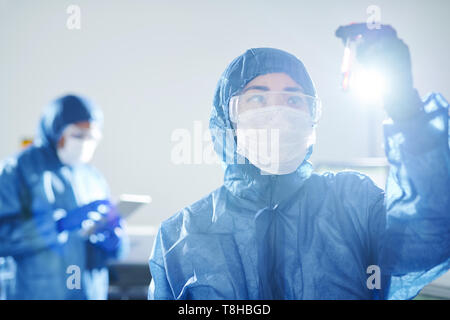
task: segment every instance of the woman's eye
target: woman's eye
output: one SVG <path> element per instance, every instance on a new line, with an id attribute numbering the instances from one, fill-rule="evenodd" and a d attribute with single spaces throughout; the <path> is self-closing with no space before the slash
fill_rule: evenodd
<path id="1" fill-rule="evenodd" d="M 292 96 L 288 98 L 288 104 L 292 106 L 299 106 L 303 105 L 303 99 L 300 97 L 296 96 Z"/>
<path id="2" fill-rule="evenodd" d="M 248 103 L 264 103 L 265 100 L 263 96 L 261 95 L 252 95 L 254 96 L 250 96 L 247 100 Z"/>

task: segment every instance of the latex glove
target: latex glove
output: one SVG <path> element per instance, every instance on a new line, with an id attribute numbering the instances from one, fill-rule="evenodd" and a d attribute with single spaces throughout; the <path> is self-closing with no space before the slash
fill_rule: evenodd
<path id="1" fill-rule="evenodd" d="M 120 248 L 122 240 L 125 236 L 123 219 L 121 217 L 115 206 L 111 206 L 111 208 L 108 212 L 94 227 L 88 234 L 89 241 L 96 246 L 110 253 L 114 253 Z"/>
<path id="2" fill-rule="evenodd" d="M 98 200 L 75 209 L 69 212 L 63 217 L 57 220 L 57 224 L 58 232 L 79 230 L 82 235 L 87 238 L 90 243 L 104 250 L 109 254 L 116 255 L 116 251 L 120 248 L 124 236 L 123 225 L 123 221 L 115 205 L 108 200 Z"/>
<path id="3" fill-rule="evenodd" d="M 61 218 L 56 221 L 58 232 L 69 231 L 80 229 L 84 227 L 87 228 L 94 225 L 96 221 L 99 221 L 106 214 L 110 211 L 113 206 L 109 200 L 97 200 L 68 212 L 65 216 Z"/>

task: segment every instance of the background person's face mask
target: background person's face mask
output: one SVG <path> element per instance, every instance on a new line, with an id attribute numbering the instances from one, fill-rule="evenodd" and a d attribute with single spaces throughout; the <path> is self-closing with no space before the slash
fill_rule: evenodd
<path id="1" fill-rule="evenodd" d="M 315 141 L 315 132 L 314 123 L 308 113 L 281 105 L 274 105 L 263 108 L 246 111 L 238 116 L 236 127 L 237 145 L 237 152 L 248 159 L 252 164 L 261 169 L 262 174 L 272 174 L 279 175 L 292 173 L 298 168 L 305 158 L 308 149 Z"/>
<path id="2" fill-rule="evenodd" d="M 57 149 L 57 153 L 58 157 L 62 163 L 70 166 L 87 163 L 91 161 L 97 146 L 100 134 L 96 131 L 89 129 L 80 129 L 74 125 L 70 125 L 65 129 L 63 134 L 64 140 L 64 146 Z"/>

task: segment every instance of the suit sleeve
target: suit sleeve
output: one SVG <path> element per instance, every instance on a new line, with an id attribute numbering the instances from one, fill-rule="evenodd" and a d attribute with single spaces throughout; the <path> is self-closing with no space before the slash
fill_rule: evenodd
<path id="1" fill-rule="evenodd" d="M 174 298 L 170 285 L 167 278 L 164 263 L 162 244 L 161 235 L 161 226 L 156 237 L 151 256 L 149 262 L 150 272 L 152 277 L 148 293 L 148 300 L 173 300 Z"/>
<path id="2" fill-rule="evenodd" d="M 0 219 L 14 216 L 19 214 L 22 210 L 19 192 L 19 182 L 17 162 L 15 159 L 8 159 L 3 162 L 0 166 Z"/>
<path id="3" fill-rule="evenodd" d="M 424 110 L 416 117 L 407 121 L 385 124 L 385 148 L 390 167 L 384 202 L 379 201 L 374 205 L 369 228 L 376 248 L 377 260 L 384 278 L 388 278 L 388 286 L 384 288 L 384 298 L 395 299 L 410 299 L 417 295 L 423 287 L 447 271 L 450 266 L 450 170 L 448 116 L 448 103 L 438 94 L 431 94 L 424 103 Z"/>
<path id="4" fill-rule="evenodd" d="M 24 178 L 29 178 L 31 174 L 26 177 L 23 172 L 23 157 L 19 157 L 6 160 L 1 167 L 0 172 L 0 256 L 11 256 L 16 257 L 29 254 L 50 246 L 56 242 L 56 233 L 53 218 L 49 219 L 46 217 L 37 216 L 32 211 L 31 205 L 32 201 L 31 192 Z"/>
<path id="5" fill-rule="evenodd" d="M 33 241 L 32 237 L 35 229 L 31 220 L 26 217 L 24 212 L 21 188 L 18 165 L 16 159 L 11 158 L 4 161 L 0 166 L 0 256 L 6 256 L 19 254 L 26 251 L 33 246 Z"/>

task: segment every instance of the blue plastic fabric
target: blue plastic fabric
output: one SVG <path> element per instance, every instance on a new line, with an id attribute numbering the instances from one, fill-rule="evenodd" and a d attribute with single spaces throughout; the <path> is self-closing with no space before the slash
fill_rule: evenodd
<path id="1" fill-rule="evenodd" d="M 415 118 L 402 123 L 386 125 L 386 143 L 390 169 L 386 194 L 367 177 L 355 172 L 328 173 L 320 174 L 314 173 L 310 162 L 304 161 L 294 173 L 286 175 L 261 175 L 258 169 L 250 164 L 232 164 L 229 160 L 236 156 L 236 142 L 227 132 L 231 127 L 227 108 L 230 97 L 236 94 L 257 75 L 273 72 L 285 72 L 313 94 L 314 88 L 301 62 L 289 54 L 275 49 L 251 49 L 233 61 L 222 76 L 218 84 L 210 122 L 210 127 L 216 151 L 222 159 L 225 172 L 223 186 L 161 223 L 149 262 L 152 279 L 149 289 L 149 299 L 408 299 L 414 297 L 422 287 L 449 269 L 450 259 L 450 168 L 448 130 L 448 105 L 440 95 L 432 94 L 424 103 L 424 111 Z M 379 266 L 381 273 L 381 289 L 370 289 L 366 282 L 372 274 L 367 268 L 373 265 Z"/>
<path id="2" fill-rule="evenodd" d="M 92 165 L 81 165 L 72 167 L 64 166 L 59 160 L 56 154 L 56 145 L 65 127 L 70 124 L 82 121 L 88 121 L 101 125 L 102 117 L 101 111 L 85 98 L 69 95 L 56 100 L 48 106 L 43 115 L 40 123 L 37 137 L 34 144 L 13 157 L 4 161 L 0 170 L 0 256 L 13 256 L 17 264 L 16 299 L 106 299 L 108 284 L 108 274 L 106 266 L 107 259 L 115 257 L 126 243 L 125 239 L 115 252 L 108 252 L 91 243 L 79 234 L 78 230 L 60 230 L 57 221 L 64 214 L 97 200 L 104 200 L 109 198 L 108 186 L 100 173 Z M 67 284 L 77 282 L 69 276 L 75 275 L 71 266 L 77 266 L 81 279 L 79 288 Z"/>

